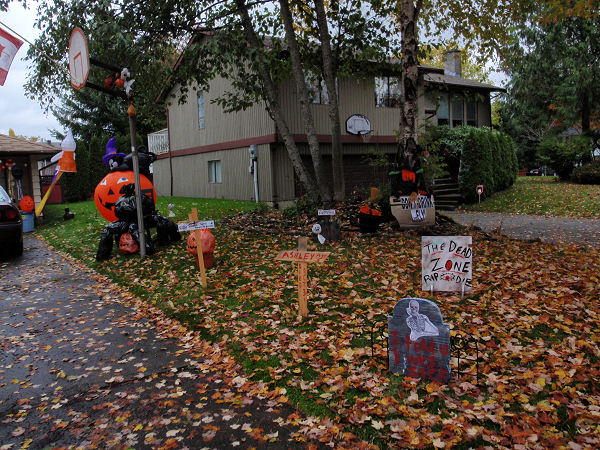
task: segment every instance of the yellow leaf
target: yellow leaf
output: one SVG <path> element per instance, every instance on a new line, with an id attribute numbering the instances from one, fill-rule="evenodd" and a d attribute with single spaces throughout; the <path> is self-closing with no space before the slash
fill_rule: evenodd
<path id="1" fill-rule="evenodd" d="M 536 379 L 536 383 L 542 387 L 545 387 L 546 383 L 545 379 L 543 377 L 539 377 Z"/>
<path id="2" fill-rule="evenodd" d="M 139 424 L 135 426 L 133 430 L 134 432 L 143 429 L 143 426 L 140 424 Z"/>

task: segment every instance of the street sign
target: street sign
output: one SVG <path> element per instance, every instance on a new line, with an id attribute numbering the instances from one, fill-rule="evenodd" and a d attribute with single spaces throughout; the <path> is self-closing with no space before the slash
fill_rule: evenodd
<path id="1" fill-rule="evenodd" d="M 71 83 L 74 88 L 78 90 L 85 86 L 89 73 L 89 56 L 87 42 L 82 30 L 77 27 L 72 30 L 70 39 L 68 55 L 69 59 L 69 68 L 71 79 Z"/>
<path id="2" fill-rule="evenodd" d="M 483 185 L 478 185 L 476 189 L 478 194 L 481 195 L 483 192 Z"/>

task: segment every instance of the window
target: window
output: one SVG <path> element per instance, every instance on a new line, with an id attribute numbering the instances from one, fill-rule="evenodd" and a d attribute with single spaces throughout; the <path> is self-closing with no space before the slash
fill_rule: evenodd
<path id="1" fill-rule="evenodd" d="M 477 103 L 473 101 L 467 101 L 466 104 L 466 115 L 467 125 L 472 126 L 478 126 L 477 115 Z"/>
<path id="2" fill-rule="evenodd" d="M 213 160 L 208 162 L 208 173 L 209 183 L 222 183 L 221 164 L 221 160 Z"/>
<path id="3" fill-rule="evenodd" d="M 464 124 L 464 105 L 462 97 L 457 99 L 453 99 L 451 103 L 452 127 L 456 127 L 460 126 Z"/>
<path id="4" fill-rule="evenodd" d="M 375 105 L 378 107 L 399 107 L 401 98 L 401 79 L 398 77 L 375 77 Z"/>
<path id="5" fill-rule="evenodd" d="M 198 119 L 198 125 L 200 129 L 204 129 L 205 127 L 205 117 L 204 98 L 203 91 L 198 91 L 197 94 Z"/>
<path id="6" fill-rule="evenodd" d="M 442 95 L 439 100 L 439 103 L 437 111 L 437 115 L 438 125 L 450 125 L 449 118 L 449 108 L 448 99 L 446 95 Z"/>
<path id="7" fill-rule="evenodd" d="M 308 92 L 309 101 L 314 104 L 328 104 L 329 100 L 327 88 L 325 83 L 323 79 L 311 73 L 307 73 L 306 77 L 306 84 Z"/>

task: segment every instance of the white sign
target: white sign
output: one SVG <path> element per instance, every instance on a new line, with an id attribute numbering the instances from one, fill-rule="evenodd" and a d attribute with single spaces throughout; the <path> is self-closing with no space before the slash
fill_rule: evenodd
<path id="1" fill-rule="evenodd" d="M 422 289 L 426 291 L 457 291 L 472 292 L 472 236 L 422 236 Z"/>
<path id="2" fill-rule="evenodd" d="M 480 196 L 483 192 L 483 185 L 478 185 L 477 188 L 477 192 Z"/>
<path id="3" fill-rule="evenodd" d="M 178 224 L 178 231 L 182 232 L 183 231 L 189 231 L 201 229 L 209 229 L 214 228 L 214 220 L 209 220 L 211 221 L 207 221 L 187 222 Z"/>
<path id="4" fill-rule="evenodd" d="M 318 209 L 318 216 L 332 216 L 336 215 L 336 211 L 335 209 L 329 210 Z"/>
<path id="5" fill-rule="evenodd" d="M 415 222 L 420 222 L 425 221 L 426 217 L 426 209 L 411 209 L 411 217 L 414 223 Z"/>
<path id="6" fill-rule="evenodd" d="M 81 89 L 86 83 L 89 73 L 89 56 L 87 42 L 82 30 L 77 27 L 72 30 L 70 39 L 68 55 L 69 59 L 69 69 L 71 77 L 71 84 L 76 89 Z"/>

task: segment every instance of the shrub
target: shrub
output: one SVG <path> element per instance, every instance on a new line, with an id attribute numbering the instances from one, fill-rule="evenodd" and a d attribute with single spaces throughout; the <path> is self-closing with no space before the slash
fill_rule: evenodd
<path id="1" fill-rule="evenodd" d="M 600 159 L 596 160 L 582 166 L 574 168 L 572 173 L 571 180 L 577 183 L 584 184 L 600 184 Z"/>
<path id="2" fill-rule="evenodd" d="M 576 136 L 566 139 L 556 136 L 552 136 L 542 140 L 537 149 L 543 164 L 552 168 L 558 175 L 561 179 L 568 180 L 576 164 L 583 162 L 590 157 L 592 145 L 591 144 L 591 139 L 585 136 Z"/>

